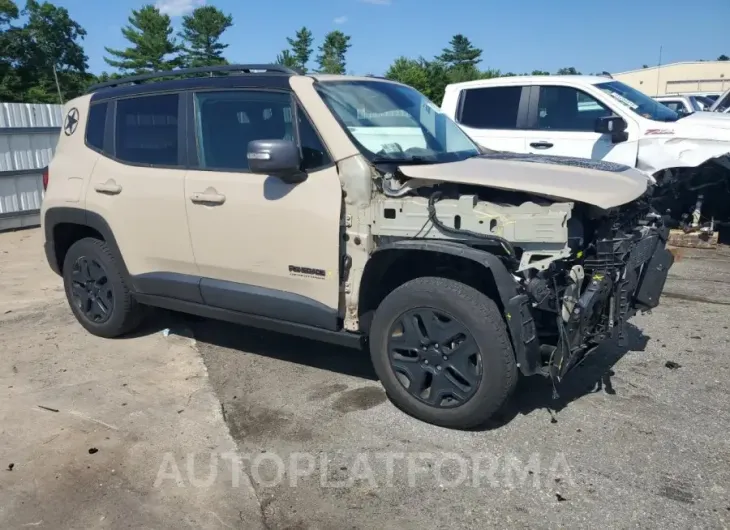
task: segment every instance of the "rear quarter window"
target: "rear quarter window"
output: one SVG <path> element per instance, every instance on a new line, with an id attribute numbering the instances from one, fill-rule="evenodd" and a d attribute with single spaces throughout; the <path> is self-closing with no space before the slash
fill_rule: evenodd
<path id="1" fill-rule="evenodd" d="M 95 150 L 102 151 L 104 146 L 105 136 L 106 115 L 108 106 L 107 101 L 102 103 L 92 104 L 89 109 L 86 130 L 86 142 L 88 146 L 94 148 Z"/>

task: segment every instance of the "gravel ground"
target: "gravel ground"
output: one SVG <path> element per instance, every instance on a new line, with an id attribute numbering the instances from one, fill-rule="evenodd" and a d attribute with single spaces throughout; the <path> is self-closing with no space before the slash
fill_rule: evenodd
<path id="1" fill-rule="evenodd" d="M 16 462 L 31 461 L 21 488 L 18 475 L 24 468 L 0 470 L 0 528 L 15 528 L 42 520 L 47 528 L 123 527 L 321 529 L 366 528 L 607 527 L 724 528 L 730 527 L 730 393 L 726 382 L 730 379 L 730 251 L 687 251 L 672 270 L 662 303 L 652 314 L 636 316 L 628 331 L 628 347 L 602 347 L 561 386 L 554 400 L 552 387 L 542 378 L 523 379 L 511 407 L 485 429 L 465 433 L 431 426 L 406 416 L 387 400 L 364 353 L 210 321 L 181 317 L 169 319 L 172 334 L 165 338 L 156 326 L 130 341 L 90 339 L 63 305 L 58 279 L 48 272 L 40 251 L 38 232 L 27 231 L 29 242 L 6 245 L 12 235 L 0 234 L 0 314 L 4 373 L 0 378 L 0 457 Z M 85 381 L 100 401 L 121 379 L 146 392 L 136 416 L 172 425 L 149 434 L 124 415 L 114 416 L 115 432 L 85 430 L 71 447 L 85 448 L 91 435 L 98 444 L 108 443 L 114 458 L 95 463 L 87 472 L 84 458 L 63 457 L 65 446 L 46 451 L 41 446 L 62 427 L 36 412 L 18 412 L 10 386 L 22 375 L 28 392 L 46 389 L 45 398 L 63 391 L 63 375 L 51 369 L 50 354 L 70 359 L 85 351 L 79 370 L 90 371 Z M 118 461 L 132 468 L 110 488 L 91 493 L 94 481 L 109 474 Z M 176 448 L 161 490 L 152 485 L 165 444 Z M 230 456 L 223 418 L 236 444 L 241 465 L 230 469 L 220 463 Z M 78 393 L 66 395 L 64 405 L 83 411 L 89 402 Z M 173 422 L 198 400 L 189 396 L 204 396 L 188 425 Z M 46 348 L 49 329 L 62 338 L 55 353 Z M 49 487 L 55 473 L 69 472 L 63 487 Z M 146 453 L 154 472 L 134 462 L 134 455 Z M 194 451 L 202 463 L 192 470 L 184 458 Z M 114 356 L 101 377 L 96 374 L 106 355 Z M 132 450 L 151 436 L 153 440 L 138 453 Z M 84 412 L 97 418 L 108 406 Z M 18 365 L 27 350 L 35 361 Z M 184 386 L 191 371 L 198 386 Z M 106 509 L 115 518 L 94 519 Z M 64 505 L 65 520 L 52 517 Z M 201 354 L 206 367 L 197 369 Z M 184 436 L 195 425 L 195 435 Z"/>

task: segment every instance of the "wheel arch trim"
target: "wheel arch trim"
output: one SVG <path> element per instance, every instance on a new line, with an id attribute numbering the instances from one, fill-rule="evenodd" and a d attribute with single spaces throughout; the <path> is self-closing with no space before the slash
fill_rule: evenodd
<path id="1" fill-rule="evenodd" d="M 500 300 L 498 300 L 503 309 L 503 313 L 519 369 L 525 376 L 540 373 L 540 346 L 527 295 L 520 292 L 512 275 L 498 257 L 492 253 L 457 242 L 434 240 L 402 240 L 382 246 L 375 250 L 371 257 L 387 251 L 402 250 L 414 250 L 446 254 L 466 259 L 481 265 L 493 278 Z M 362 300 L 363 289 L 367 289 L 368 265 L 366 265 L 359 288 Z"/>
<path id="2" fill-rule="evenodd" d="M 54 237 L 56 227 L 61 224 L 74 224 L 91 228 L 101 234 L 125 278 L 129 278 L 130 276 L 111 228 L 106 220 L 98 213 L 74 207 L 52 207 L 45 212 L 43 221 L 45 240 L 45 251 L 50 266 L 57 274 L 61 274 L 62 265 L 59 261 L 56 252 Z"/>

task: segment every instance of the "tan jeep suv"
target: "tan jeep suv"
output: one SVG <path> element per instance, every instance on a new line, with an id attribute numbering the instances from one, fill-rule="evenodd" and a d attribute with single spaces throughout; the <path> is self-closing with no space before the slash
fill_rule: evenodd
<path id="1" fill-rule="evenodd" d="M 42 215 L 48 264 L 62 277 L 71 309 L 82 326 L 95 335 L 111 338 L 131 331 L 139 324 L 141 305 L 156 306 L 355 347 L 368 344 L 375 369 L 392 402 L 415 417 L 444 426 L 464 429 L 483 423 L 505 403 L 520 375 L 541 375 L 559 381 L 596 346 L 607 339 L 621 340 L 628 317 L 657 305 L 673 256 L 664 248 L 668 231 L 646 202 L 651 189 L 645 176 L 625 166 L 577 159 L 488 152 L 473 143 L 440 109 L 412 87 L 374 77 L 306 75 L 275 65 L 236 65 L 127 77 L 97 86 L 66 105 L 63 131 L 49 171 Z"/>

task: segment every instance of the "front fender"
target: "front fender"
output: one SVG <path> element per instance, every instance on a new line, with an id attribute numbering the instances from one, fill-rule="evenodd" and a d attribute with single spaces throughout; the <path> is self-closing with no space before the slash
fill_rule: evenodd
<path id="1" fill-rule="evenodd" d="M 520 292 L 516 281 L 501 260 L 494 254 L 456 242 L 435 240 L 401 240 L 378 248 L 373 254 L 395 250 L 414 250 L 446 254 L 470 260 L 482 266 L 486 274 L 490 274 L 494 281 L 499 298 L 497 302 L 501 309 L 508 329 L 518 367 L 523 375 L 532 375 L 540 372 L 540 348 L 535 323 L 532 317 L 528 296 Z"/>

